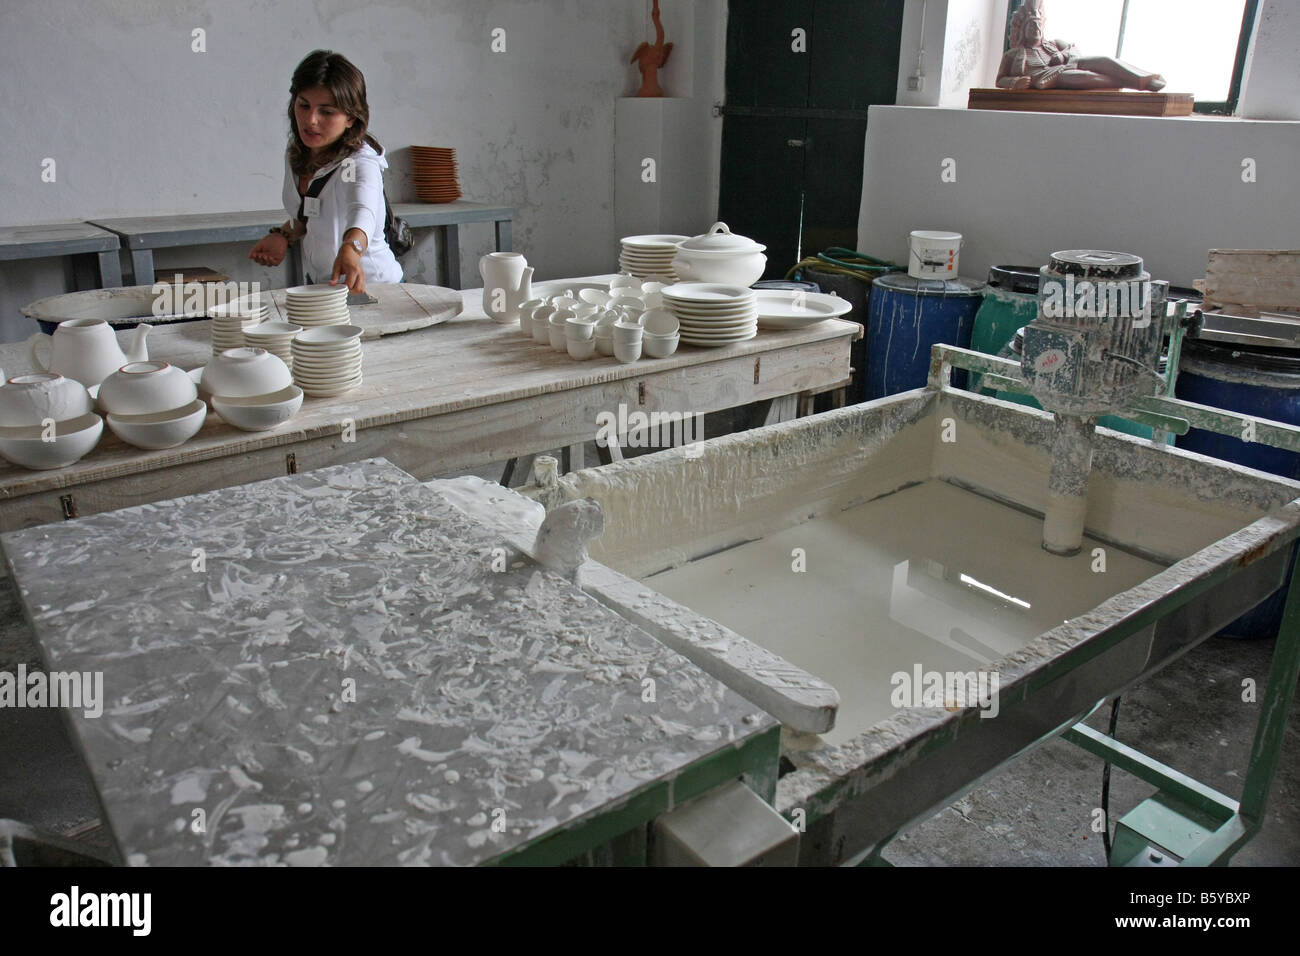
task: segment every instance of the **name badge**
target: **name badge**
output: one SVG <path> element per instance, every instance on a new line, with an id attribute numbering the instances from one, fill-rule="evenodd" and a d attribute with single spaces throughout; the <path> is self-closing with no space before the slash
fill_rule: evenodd
<path id="1" fill-rule="evenodd" d="M 313 197 L 309 196 L 304 198 L 303 203 L 303 211 L 305 216 L 310 217 L 320 216 L 321 210 L 321 202 L 319 197 Z"/>

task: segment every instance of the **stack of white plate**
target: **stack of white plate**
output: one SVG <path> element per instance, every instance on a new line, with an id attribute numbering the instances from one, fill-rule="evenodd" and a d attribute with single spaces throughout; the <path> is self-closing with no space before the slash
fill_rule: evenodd
<path id="1" fill-rule="evenodd" d="M 304 329 L 291 342 L 293 379 L 306 395 L 314 397 L 334 396 L 358 387 L 362 382 L 362 368 L 361 327 L 348 325 L 337 325 L 325 327 Z"/>
<path id="2" fill-rule="evenodd" d="M 665 307 L 677 318 L 680 325 L 680 342 L 687 344 L 706 347 L 717 347 L 753 338 L 757 333 L 758 308 L 754 290 L 739 286 L 711 283 L 678 283 L 661 290 Z"/>
<path id="3" fill-rule="evenodd" d="M 320 284 L 294 287 L 286 290 L 287 317 L 289 322 L 306 328 L 333 325 L 346 325 L 349 321 L 349 312 L 347 304 L 348 288 L 342 284 L 334 285 Z"/>
<path id="4" fill-rule="evenodd" d="M 676 281 L 676 275 L 672 269 L 673 261 L 678 252 L 676 244 L 690 237 L 680 235 L 661 234 L 626 237 L 621 240 L 621 251 L 619 259 L 619 270 L 640 278 L 652 275 L 667 276 Z"/>
<path id="5" fill-rule="evenodd" d="M 228 349 L 244 346 L 243 335 L 244 330 L 263 322 L 269 314 L 269 305 L 263 301 L 260 295 L 245 297 L 236 301 L 211 307 L 208 314 L 212 322 L 211 331 L 213 355 L 219 354 Z"/>
<path id="6" fill-rule="evenodd" d="M 292 369 L 292 357 L 291 342 L 303 329 L 299 326 L 291 323 L 278 321 L 264 323 L 244 329 L 242 345 L 262 348 L 280 358 L 288 366 Z"/>

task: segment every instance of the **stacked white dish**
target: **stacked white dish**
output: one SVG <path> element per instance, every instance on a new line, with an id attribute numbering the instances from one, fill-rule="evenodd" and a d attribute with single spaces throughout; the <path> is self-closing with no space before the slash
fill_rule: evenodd
<path id="1" fill-rule="evenodd" d="M 211 330 L 213 355 L 219 354 L 227 349 L 243 346 L 243 330 L 265 321 L 269 314 L 269 306 L 259 294 L 245 297 L 234 302 L 216 306 L 209 310 L 208 315 L 212 323 Z"/>
<path id="2" fill-rule="evenodd" d="M 299 286 L 286 290 L 287 317 L 289 322 L 305 328 L 323 326 L 348 324 L 350 316 L 347 304 L 348 288 L 341 283 L 333 286 L 323 283 L 313 285 Z"/>
<path id="3" fill-rule="evenodd" d="M 675 282 L 676 274 L 673 270 L 673 261 L 678 252 L 677 243 L 687 240 L 688 236 L 665 234 L 626 237 L 620 240 L 621 246 L 619 261 L 620 271 L 642 279 L 652 275 L 665 276 Z"/>
<path id="4" fill-rule="evenodd" d="M 206 404 L 198 398 L 195 384 L 185 371 L 164 361 L 144 361 L 127 364 L 105 379 L 99 389 L 97 401 L 106 416 L 109 427 L 123 442 L 145 449 L 164 449 L 180 445 L 197 433 L 205 421 L 207 410 Z"/>
<path id="5" fill-rule="evenodd" d="M 276 356 L 261 348 L 242 347 L 229 350 L 216 357 L 202 370 L 199 391 L 211 396 L 212 406 L 227 423 L 244 430 L 257 431 L 272 428 L 291 417 L 301 406 L 304 392 L 293 383 L 288 367 Z"/>
<path id="6" fill-rule="evenodd" d="M 719 347 L 756 337 L 758 325 L 758 311 L 755 291 L 744 287 L 713 283 L 679 283 L 661 290 L 665 308 L 677 318 L 680 326 L 680 342 L 701 347 Z"/>
<path id="7" fill-rule="evenodd" d="M 292 357 L 291 342 L 304 328 L 291 322 L 265 322 L 244 330 L 242 346 L 262 348 L 284 361 L 287 366 L 292 367 Z"/>
<path id="8" fill-rule="evenodd" d="M 341 325 L 321 328 L 306 329 L 292 340 L 293 380 L 308 395 L 314 397 L 334 396 L 358 387 L 362 382 L 362 368 L 361 327 Z"/>
<path id="9" fill-rule="evenodd" d="M 40 470 L 64 467 L 77 461 L 95 447 L 102 433 L 103 421 L 91 411 L 91 396 L 80 382 L 56 373 L 45 372 L 12 378 L 0 391 L 0 456 L 13 463 L 27 468 Z"/>

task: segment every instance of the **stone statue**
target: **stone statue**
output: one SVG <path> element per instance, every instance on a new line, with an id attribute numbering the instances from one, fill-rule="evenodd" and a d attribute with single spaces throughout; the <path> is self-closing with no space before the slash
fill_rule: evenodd
<path id="1" fill-rule="evenodd" d="M 1009 48 L 1000 62 L 996 84 L 1000 88 L 1017 90 L 1038 89 L 1058 89 L 1079 90 L 1131 88 L 1154 92 L 1164 88 L 1166 81 L 1158 74 L 1144 72 L 1109 56 L 1080 57 L 1075 46 L 1060 40 L 1044 40 L 1044 17 L 1041 0 L 1027 0 L 1012 17 Z"/>
<path id="2" fill-rule="evenodd" d="M 657 75 L 659 69 L 665 66 L 673 47 L 672 43 L 664 43 L 665 34 L 661 22 L 658 0 L 654 0 L 652 18 L 655 25 L 657 38 L 654 45 L 643 41 L 636 50 L 630 62 L 637 63 L 642 76 L 642 84 L 636 96 L 640 97 L 663 97 L 664 93 L 659 85 Z"/>

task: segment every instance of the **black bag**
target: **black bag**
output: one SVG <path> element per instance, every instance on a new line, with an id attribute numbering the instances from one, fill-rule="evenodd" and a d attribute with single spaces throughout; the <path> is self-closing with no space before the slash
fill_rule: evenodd
<path id="1" fill-rule="evenodd" d="M 387 243 L 395 256 L 399 258 L 409 252 L 414 247 L 414 239 L 409 225 L 406 220 L 396 216 L 386 194 L 386 188 L 384 194 L 386 215 L 384 234 Z"/>

